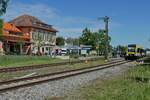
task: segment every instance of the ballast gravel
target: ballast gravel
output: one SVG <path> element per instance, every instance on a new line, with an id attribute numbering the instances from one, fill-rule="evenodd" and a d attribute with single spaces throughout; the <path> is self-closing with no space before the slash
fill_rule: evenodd
<path id="1" fill-rule="evenodd" d="M 37 85 L 32 86 L 30 87 L 22 88 L 15 90 L 9 91 L 4 93 L 0 93 L 0 100 L 43 100 L 47 97 L 58 97 L 66 95 L 66 94 L 71 92 L 71 91 L 76 89 L 80 87 L 81 86 L 88 85 L 90 82 L 91 81 L 101 77 L 105 78 L 112 77 L 112 76 L 120 74 L 128 69 L 135 65 L 132 63 L 127 63 L 122 65 L 121 65 L 106 69 L 92 72 L 75 76 L 66 78 L 64 79 L 53 81 L 49 81 L 51 82 L 44 83 Z"/>

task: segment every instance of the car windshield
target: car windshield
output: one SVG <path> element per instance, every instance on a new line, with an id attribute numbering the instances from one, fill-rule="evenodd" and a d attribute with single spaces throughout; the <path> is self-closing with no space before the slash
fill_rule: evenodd
<path id="1" fill-rule="evenodd" d="M 66 50 L 61 50 L 62 52 L 66 52 Z"/>

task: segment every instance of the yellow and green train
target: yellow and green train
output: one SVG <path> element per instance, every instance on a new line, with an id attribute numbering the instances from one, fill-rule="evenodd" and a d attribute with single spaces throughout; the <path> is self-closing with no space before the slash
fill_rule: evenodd
<path id="1" fill-rule="evenodd" d="M 125 59 L 137 59 L 145 56 L 145 50 L 140 46 L 136 44 L 131 44 L 129 45 L 128 46 L 126 52 Z"/>

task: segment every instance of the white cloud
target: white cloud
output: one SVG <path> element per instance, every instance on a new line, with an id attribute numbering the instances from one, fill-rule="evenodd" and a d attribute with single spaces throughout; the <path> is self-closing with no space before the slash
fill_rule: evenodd
<path id="1" fill-rule="evenodd" d="M 83 29 L 84 28 L 60 28 L 59 27 L 60 31 L 67 33 L 81 33 Z"/>
<path id="2" fill-rule="evenodd" d="M 36 4 L 27 4 L 12 2 L 10 2 L 6 13 L 3 17 L 6 20 L 4 21 L 9 21 L 18 16 L 24 14 L 29 14 L 36 17 L 45 22 L 48 24 L 51 24 L 59 30 L 59 34 L 66 36 L 73 36 L 77 37 L 77 36 L 81 35 L 82 30 L 86 27 L 91 28 L 93 32 L 99 29 L 99 27 L 104 28 L 103 21 L 99 22 L 95 17 L 95 20 L 88 18 L 81 17 L 67 16 L 63 16 L 59 14 L 60 11 L 54 8 L 52 8 L 45 4 L 40 3 Z M 110 27 L 119 27 L 120 25 L 121 24 L 115 23 L 111 23 Z"/>
<path id="3" fill-rule="evenodd" d="M 48 21 L 45 19 L 51 19 L 56 18 L 58 17 L 56 13 L 56 10 L 47 6 L 48 5 L 38 4 L 27 4 L 17 3 L 13 4 L 15 3 L 10 3 L 7 10 L 6 14 L 4 15 L 4 19 L 8 20 L 6 21 L 13 19 L 11 18 L 15 18 L 17 16 L 24 14 L 29 14 L 37 17 L 42 20 L 43 19 L 44 21 Z"/>

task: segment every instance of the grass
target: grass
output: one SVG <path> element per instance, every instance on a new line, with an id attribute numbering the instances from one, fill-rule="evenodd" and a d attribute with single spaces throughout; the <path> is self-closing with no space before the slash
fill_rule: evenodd
<path id="1" fill-rule="evenodd" d="M 80 63 L 69 65 L 70 67 L 75 69 L 87 67 L 98 65 L 106 63 L 104 58 L 101 58 L 101 59 L 94 61 L 86 61 L 82 63 Z"/>
<path id="2" fill-rule="evenodd" d="M 0 81 L 4 81 L 17 78 L 21 77 L 25 75 L 30 74 L 29 72 L 17 72 L 15 73 L 0 73 Z"/>
<path id="3" fill-rule="evenodd" d="M 46 64 L 57 63 L 61 62 L 68 61 L 70 60 L 64 60 L 57 58 L 53 58 L 46 56 L 17 56 L 11 55 L 7 56 L 9 55 L 3 55 L 5 56 L 0 56 L 0 68 L 7 67 L 18 67 L 31 65 Z M 71 59 L 71 62 L 74 61 L 78 60 L 76 59 Z M 89 64 L 92 64 L 91 61 L 86 62 Z M 79 67 L 80 69 L 80 66 Z"/>
<path id="4" fill-rule="evenodd" d="M 111 80 L 105 80 L 104 82 L 98 81 L 94 84 L 91 86 L 87 88 L 83 88 L 82 92 L 80 92 L 84 95 L 81 95 L 82 100 L 150 100 L 150 83 L 148 82 L 144 82 L 136 80 L 134 77 L 141 77 L 141 78 L 149 76 L 150 79 L 150 67 L 148 71 L 147 68 L 143 68 L 141 67 L 140 69 L 136 70 L 129 71 L 128 75 L 123 76 L 121 77 L 115 78 Z M 128 77 L 132 77 L 130 78 L 128 80 Z M 146 74 L 145 72 L 146 70 Z"/>
<path id="5" fill-rule="evenodd" d="M 91 65 L 97 65 L 105 63 L 104 60 L 105 59 L 98 59 L 100 60 L 93 61 L 89 61 L 85 63 L 84 61 L 84 63 L 70 64 L 57 66 L 44 68 L 31 70 L 23 71 L 19 72 L 5 73 L 0 73 L 0 79 L 1 81 L 6 80 L 12 79 L 16 77 L 20 77 L 25 75 L 28 74 L 32 73 L 36 73 L 36 75 L 39 75 L 48 73 L 52 73 L 60 71 L 68 70 L 81 68 L 93 66 Z"/>
<path id="6" fill-rule="evenodd" d="M 65 61 L 63 60 L 58 59 L 54 58 L 51 58 L 47 56 L 10 56 L 4 55 L 6 56 L 0 56 L 0 66 L 3 67 L 11 67 L 16 66 L 14 67 L 24 66 L 31 65 L 44 64 L 55 63 Z"/>
<path id="7" fill-rule="evenodd" d="M 88 86 L 82 87 L 78 92 L 68 96 L 62 97 L 56 100 L 150 100 L 150 66 L 138 66 L 134 68 L 133 68 L 126 72 L 122 75 L 114 77 L 114 78 L 102 80 L 102 79 L 97 80 L 90 85 Z M 146 81 L 144 80 L 147 79 Z M 50 98 L 49 100 L 51 100 Z"/>
<path id="8" fill-rule="evenodd" d="M 150 63 L 150 58 L 149 56 L 147 60 L 146 58 L 144 62 L 146 63 Z"/>

